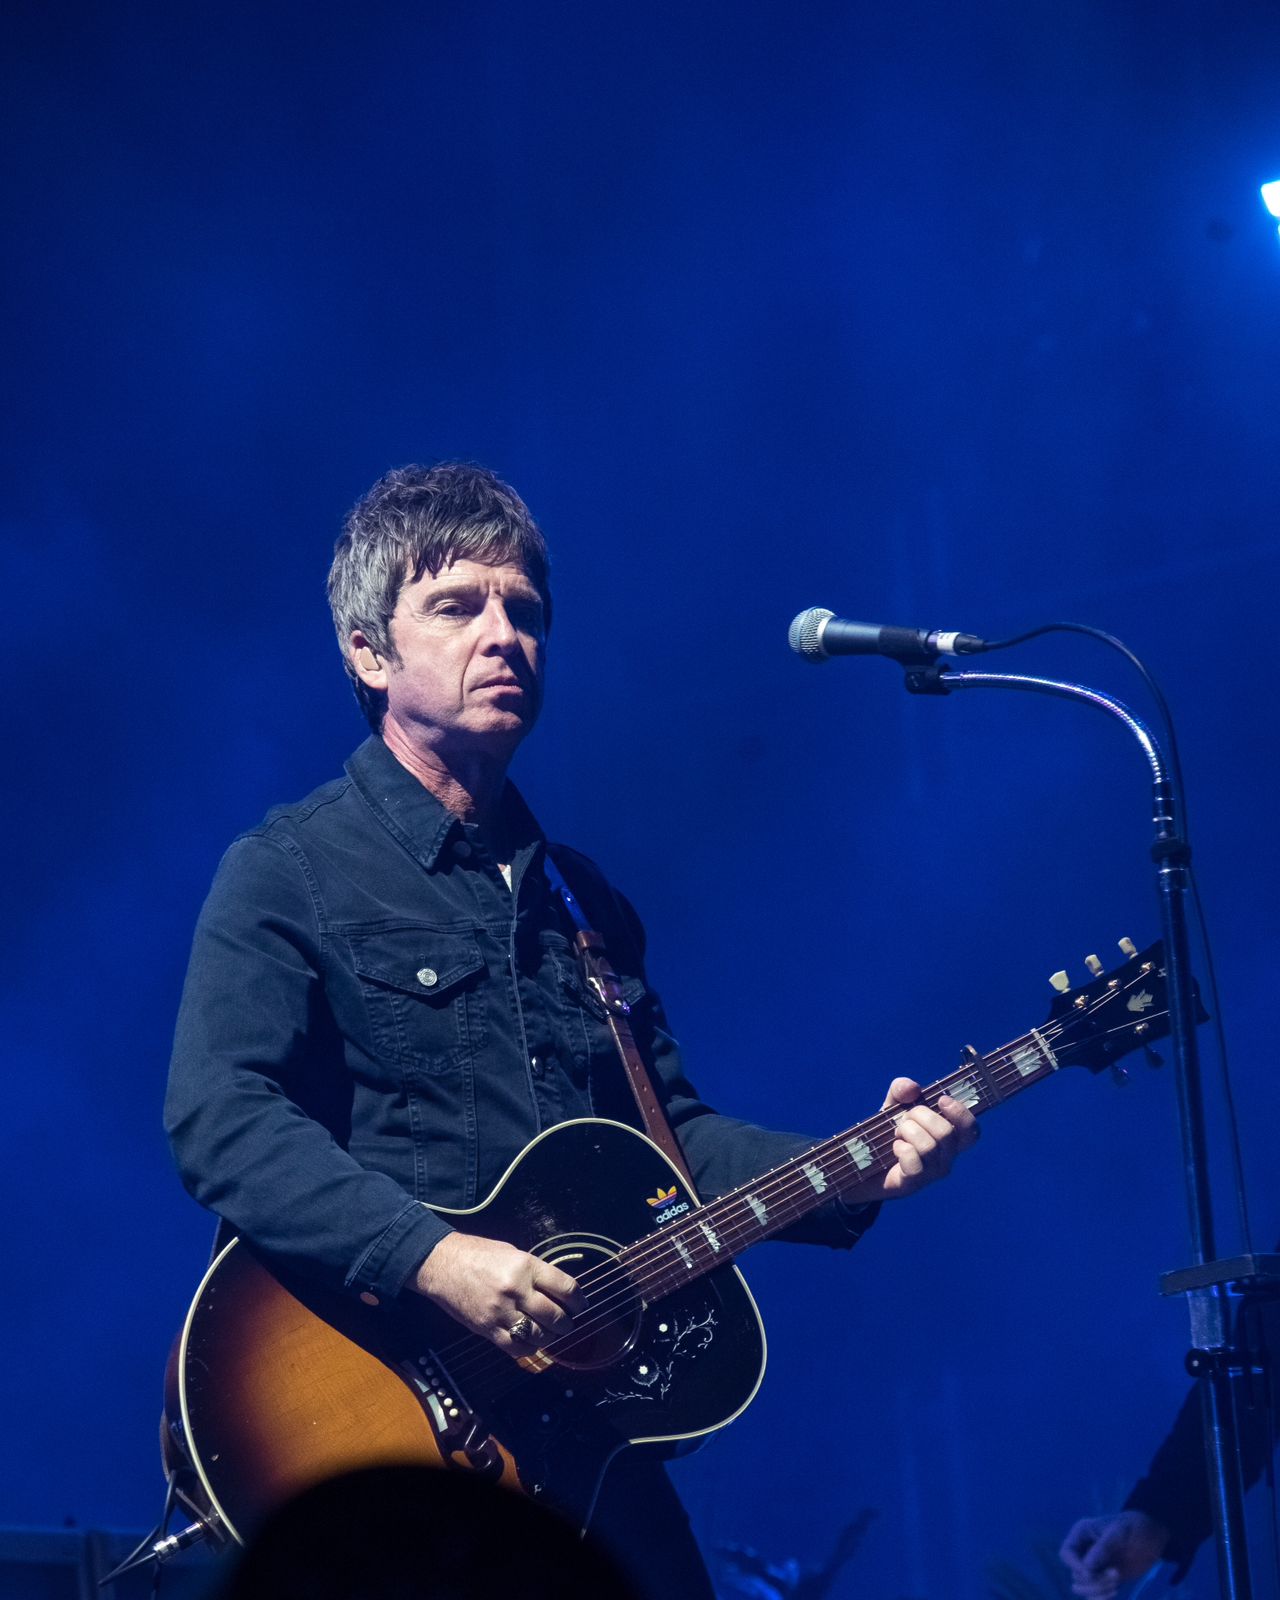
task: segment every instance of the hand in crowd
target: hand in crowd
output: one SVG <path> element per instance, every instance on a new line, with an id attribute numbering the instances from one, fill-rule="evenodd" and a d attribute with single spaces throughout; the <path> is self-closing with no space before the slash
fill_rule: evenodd
<path id="1" fill-rule="evenodd" d="M 473 1332 L 487 1338 L 516 1358 L 534 1353 L 551 1335 L 568 1330 L 572 1317 L 586 1309 L 586 1302 L 574 1279 L 556 1267 L 503 1241 L 456 1232 L 449 1233 L 435 1246 L 418 1269 L 414 1287 Z"/>
<path id="2" fill-rule="evenodd" d="M 1086 1600 L 1113 1600 L 1121 1585 L 1141 1577 L 1159 1561 L 1169 1540 L 1169 1531 L 1160 1523 L 1139 1510 L 1127 1510 L 1107 1516 L 1083 1519 L 1075 1523 L 1068 1533 L 1058 1555 L 1072 1576 L 1072 1593 Z"/>
<path id="3" fill-rule="evenodd" d="M 919 1102 L 922 1091 L 919 1083 L 907 1078 L 895 1078 L 890 1086 L 882 1110 L 902 1108 L 892 1149 L 897 1161 L 877 1185 L 858 1189 L 858 1198 L 885 1199 L 904 1197 L 947 1175 L 957 1155 L 974 1144 L 980 1132 L 975 1116 L 965 1105 L 949 1096 L 941 1097 L 936 1111 Z"/>

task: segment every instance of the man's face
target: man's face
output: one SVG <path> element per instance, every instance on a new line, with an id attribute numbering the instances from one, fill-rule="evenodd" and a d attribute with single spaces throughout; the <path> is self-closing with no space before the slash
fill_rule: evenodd
<path id="1" fill-rule="evenodd" d="M 433 576 L 428 572 L 402 588 L 389 628 L 399 661 L 386 663 L 387 713 L 417 747 L 441 752 L 481 753 L 505 760 L 533 726 L 541 706 L 545 641 L 544 604 L 535 585 L 522 568 L 460 559 Z"/>

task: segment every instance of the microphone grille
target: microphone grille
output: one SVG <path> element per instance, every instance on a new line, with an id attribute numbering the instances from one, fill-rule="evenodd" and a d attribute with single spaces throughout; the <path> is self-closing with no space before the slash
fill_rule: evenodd
<path id="1" fill-rule="evenodd" d="M 788 632 L 788 643 L 793 650 L 807 660 L 817 663 L 828 659 L 821 642 L 821 626 L 835 614 L 829 609 L 813 607 L 797 615 L 790 625 Z"/>

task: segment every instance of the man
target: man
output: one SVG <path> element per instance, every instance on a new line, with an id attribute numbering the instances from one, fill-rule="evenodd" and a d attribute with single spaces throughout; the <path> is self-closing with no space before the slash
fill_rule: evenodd
<path id="1" fill-rule="evenodd" d="M 373 731 L 339 780 L 272 814 L 230 847 L 200 918 L 177 1030 L 165 1119 L 187 1188 L 268 1257 L 369 1302 L 416 1292 L 516 1358 L 568 1325 L 584 1303 L 571 1276 L 504 1242 L 456 1232 L 427 1205 L 461 1208 L 482 1200 L 520 1149 L 541 1129 L 582 1114 L 637 1121 L 607 1027 L 579 983 L 564 912 L 546 879 L 544 836 L 505 774 L 541 709 L 550 603 L 546 545 L 528 510 L 511 488 L 477 467 L 451 464 L 391 472 L 353 509 L 336 549 L 328 590 L 345 665 Z M 552 853 L 621 976 L 638 1042 L 703 1198 L 725 1192 L 810 1144 L 718 1115 L 696 1096 L 643 972 L 643 933 L 634 912 L 587 859 L 556 845 Z M 632 1449 L 608 1475 L 592 1525 L 650 1592 L 688 1600 L 711 1592 L 681 1512 L 661 1471 Z M 971 1112 L 947 1098 L 936 1112 L 917 1104 L 918 1085 L 895 1079 L 885 1106 L 901 1106 L 892 1170 L 853 1207 L 836 1200 L 792 1231 L 793 1238 L 852 1245 L 873 1216 L 865 1201 L 907 1194 L 941 1175 L 977 1131 Z"/>

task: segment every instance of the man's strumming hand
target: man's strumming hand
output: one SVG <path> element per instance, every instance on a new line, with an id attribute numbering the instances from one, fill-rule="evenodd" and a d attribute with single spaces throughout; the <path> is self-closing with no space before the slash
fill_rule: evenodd
<path id="1" fill-rule="evenodd" d="M 552 1336 L 569 1330 L 574 1315 L 586 1310 L 585 1300 L 574 1279 L 556 1267 L 505 1242 L 455 1231 L 446 1235 L 432 1250 L 418 1269 L 413 1287 L 473 1332 L 487 1338 L 516 1358 L 531 1354 Z M 522 1317 L 534 1325 L 523 1337 L 512 1337 L 512 1329 L 523 1330 Z"/>

